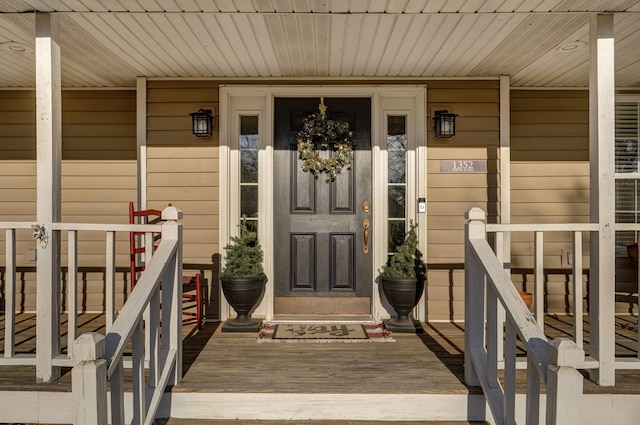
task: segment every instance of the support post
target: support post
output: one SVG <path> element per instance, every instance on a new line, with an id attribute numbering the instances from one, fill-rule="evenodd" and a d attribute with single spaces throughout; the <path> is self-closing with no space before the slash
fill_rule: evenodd
<path id="1" fill-rule="evenodd" d="M 106 340 L 105 335 L 93 332 L 83 334 L 75 340 L 71 348 L 71 357 L 78 362 L 72 369 L 72 389 L 75 412 L 75 418 L 74 425 L 107 425 L 107 369 L 106 360 L 100 358 L 105 354 Z"/>
<path id="2" fill-rule="evenodd" d="M 60 367 L 52 367 L 52 359 L 60 353 L 60 231 L 52 231 L 52 223 L 60 222 L 61 214 L 61 89 L 60 66 L 59 15 L 42 13 L 36 13 L 36 127 L 37 161 L 37 221 L 40 226 L 42 237 L 38 240 L 37 265 L 37 308 L 36 381 L 41 382 L 50 382 L 60 377 Z"/>
<path id="3" fill-rule="evenodd" d="M 137 162 L 137 202 L 138 210 L 142 210 L 147 209 L 147 120 L 147 82 L 146 77 L 138 77 L 136 88 L 136 118 Z"/>
<path id="4" fill-rule="evenodd" d="M 548 351 L 550 362 L 547 371 L 547 392 L 546 425 L 577 425 L 582 423 L 582 419 L 579 413 L 583 410 L 582 400 L 583 396 L 583 376 L 576 369 L 582 367 L 584 362 L 584 351 L 571 340 L 564 338 L 557 338 L 549 344 Z"/>
<path id="5" fill-rule="evenodd" d="M 511 165 L 510 136 L 510 128 L 511 124 L 510 113 L 510 77 L 507 75 L 500 75 L 500 146 L 499 150 L 500 158 L 500 224 L 511 224 L 510 191 L 510 169 Z M 501 260 L 506 271 L 510 276 L 511 260 L 511 232 L 504 232 L 502 239 L 502 256 Z"/>
<path id="6" fill-rule="evenodd" d="M 182 377 L 182 276 L 183 272 L 182 253 L 182 225 L 177 221 L 182 219 L 182 211 L 172 206 L 169 206 L 162 211 L 162 218 L 165 222 L 162 226 L 162 240 L 177 240 L 177 250 L 172 261 L 172 267 L 168 268 L 167 275 L 163 280 L 162 301 L 162 350 L 165 354 L 162 358 L 166 358 L 166 353 L 170 350 L 176 350 L 176 362 L 169 385 L 178 385 Z"/>
<path id="7" fill-rule="evenodd" d="M 589 314 L 591 322 L 590 333 L 591 337 L 590 356 L 599 361 L 599 368 L 591 370 L 591 379 L 602 386 L 613 386 L 615 382 L 615 342 L 614 319 L 615 265 L 615 174 L 614 162 L 615 96 L 613 14 L 593 16 L 590 22 L 590 85 L 589 89 L 590 109 L 590 210 L 591 223 L 598 223 L 598 233 L 591 235 L 590 246 Z"/>
<path id="8" fill-rule="evenodd" d="M 465 225 L 465 347 L 465 381 L 468 386 L 480 386 L 480 382 L 472 360 L 472 350 L 481 349 L 484 345 L 485 323 L 484 311 L 485 289 L 484 274 L 473 253 L 470 244 L 470 239 L 486 239 L 485 212 L 479 208 L 472 208 L 465 213 L 467 221 Z"/>

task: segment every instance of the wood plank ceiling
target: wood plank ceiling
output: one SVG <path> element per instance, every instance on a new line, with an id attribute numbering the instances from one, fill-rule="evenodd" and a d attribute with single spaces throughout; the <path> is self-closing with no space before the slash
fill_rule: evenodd
<path id="1" fill-rule="evenodd" d="M 616 60 L 617 87 L 640 87 L 640 0 L 154 0 L 2 0 L 0 5 L 0 87 L 32 87 L 34 83 L 34 11 L 59 13 L 61 17 L 62 78 L 64 87 L 133 87 L 137 76 L 156 77 L 273 78 L 369 78 L 494 77 L 504 73 L 512 76 L 512 85 L 527 87 L 586 87 L 588 83 L 588 20 L 596 12 L 615 12 Z M 576 49 L 561 52 L 559 46 L 570 42 Z M 14 52 L 15 47 L 27 49 L 21 53 Z"/>

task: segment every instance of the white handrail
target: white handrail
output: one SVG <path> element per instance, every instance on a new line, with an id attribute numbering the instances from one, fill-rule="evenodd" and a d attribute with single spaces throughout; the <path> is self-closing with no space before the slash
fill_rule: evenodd
<path id="1" fill-rule="evenodd" d="M 163 223 L 158 225 L 134 225 L 74 223 L 55 223 L 49 231 L 67 231 L 69 235 L 68 270 L 73 276 L 68 279 L 69 327 L 69 358 L 54 355 L 50 362 L 55 366 L 73 366 L 72 383 L 76 424 L 107 424 L 107 400 L 110 400 L 111 424 L 124 424 L 126 411 L 132 411 L 132 423 L 149 425 L 153 423 L 165 388 L 169 385 L 178 385 L 182 375 L 181 295 L 182 283 L 182 227 L 178 222 L 183 213 L 175 207 L 167 207 L 162 213 Z M 78 260 L 77 231 L 96 231 L 106 233 L 106 277 L 107 337 L 94 333 L 84 334 L 71 341 L 77 331 L 76 309 Z M 117 316 L 114 308 L 115 232 L 162 233 L 162 238 L 157 250 L 150 250 L 145 260 L 145 270 Z M 14 223 L 2 222 L 0 229 L 6 229 L 7 282 L 13 287 L 8 289 L 11 296 L 15 291 L 16 271 L 15 229 L 32 229 L 33 223 Z M 24 358 L 14 355 L 15 328 L 9 319 L 5 332 L 5 355 L 10 357 L 0 359 L 0 364 L 35 365 L 35 357 Z M 124 384 L 124 351 L 130 341 L 132 351 L 133 407 L 125 410 Z M 145 352 L 149 353 L 149 380 L 145 378 Z M 151 335 L 149 347 L 145 347 L 145 333 Z M 8 301 L 8 308 L 13 310 L 14 302 Z M 9 311 L 9 317 L 15 317 L 15 311 Z M 111 397 L 107 398 L 107 388 L 110 387 Z"/>
<path id="2" fill-rule="evenodd" d="M 167 262 L 177 249 L 177 242 L 162 240 L 154 255 L 148 263 L 136 285 L 136 290 L 132 291 L 131 295 L 120 311 L 110 330 L 106 336 L 106 352 L 104 357 L 108 363 L 108 376 L 111 377 L 116 364 L 122 360 L 124 350 L 132 336 L 138 323 L 142 321 L 143 314 L 153 295 L 159 288 L 160 279 L 171 263 Z"/>
<path id="3" fill-rule="evenodd" d="M 533 303 L 534 315 L 540 327 L 544 329 L 544 289 L 545 277 L 544 254 L 544 234 L 551 232 L 571 233 L 573 258 L 572 275 L 573 313 L 573 338 L 578 346 L 583 347 L 584 343 L 583 326 L 583 265 L 582 261 L 583 253 L 582 245 L 583 233 L 598 231 L 597 223 L 547 223 L 529 224 L 485 224 L 485 233 L 496 233 L 497 246 L 500 246 L 504 233 L 513 232 L 526 232 L 533 233 L 534 250 L 533 255 L 533 274 L 534 278 Z M 502 259 L 503 264 L 510 264 L 509 259 Z"/>
<path id="4" fill-rule="evenodd" d="M 491 290 L 505 308 L 508 320 L 514 325 L 514 329 L 522 342 L 526 347 L 526 351 L 533 356 L 534 363 L 540 375 L 546 380 L 546 370 L 548 365 L 547 354 L 547 346 L 548 342 L 546 337 L 525 305 L 513 283 L 504 272 L 501 265 L 487 241 L 482 239 L 474 239 L 469 241 L 483 271 L 491 285 Z"/>
<path id="5" fill-rule="evenodd" d="M 162 233 L 162 224 L 113 224 L 91 223 L 54 223 L 49 231 L 66 231 L 68 235 L 67 309 L 68 319 L 67 346 L 69 350 L 77 335 L 77 291 L 78 255 L 78 231 L 106 233 L 105 293 L 106 321 L 106 327 L 108 331 L 115 318 L 115 232 L 143 232 L 147 234 Z M 30 366 L 35 364 L 35 354 L 15 354 L 15 345 L 16 286 L 18 269 L 16 258 L 16 230 L 32 229 L 37 223 L 33 222 L 0 222 L 0 230 L 5 230 L 5 308 L 4 353 L 0 360 L 0 365 L 17 365 Z M 50 361 L 56 366 L 72 366 L 73 362 L 69 354 L 56 356 Z"/>
<path id="6" fill-rule="evenodd" d="M 540 381 L 546 382 L 546 425 L 577 425 L 581 419 L 574 413 L 581 407 L 583 376 L 575 369 L 584 365 L 584 351 L 572 341 L 560 338 L 549 342 L 533 316 L 526 307 L 509 276 L 505 272 L 503 263 L 495 254 L 486 240 L 485 213 L 477 208 L 473 208 L 465 215 L 469 220 L 465 226 L 465 380 L 468 385 L 482 387 L 495 422 L 499 424 L 516 424 L 520 420 L 516 416 L 516 344 L 519 337 L 527 357 L 527 374 L 526 411 L 526 424 L 537 424 L 540 420 Z M 499 343 L 502 339 L 502 321 L 498 320 L 499 305 L 504 309 L 506 322 L 506 338 L 504 342 L 504 388 L 498 377 L 498 365 L 502 357 L 498 350 Z"/>
<path id="7" fill-rule="evenodd" d="M 111 325 L 106 337 L 103 360 L 96 360 L 96 367 L 87 369 L 86 359 L 73 368 L 75 375 L 84 377 L 73 388 L 74 397 L 78 400 L 79 423 L 106 424 L 108 407 L 101 408 L 103 400 L 107 400 L 107 381 L 111 392 L 110 402 L 111 424 L 118 425 L 125 422 L 125 409 L 123 362 L 125 348 L 131 343 L 133 392 L 132 423 L 138 425 L 150 425 L 154 423 L 156 413 L 165 389 L 169 385 L 178 385 L 182 374 L 181 319 L 182 251 L 182 227 L 175 221 L 181 217 L 181 212 L 174 207 L 167 207 L 161 215 L 166 222 L 161 226 L 162 238 L 160 244 L 146 264 L 136 286 Z M 156 337 L 148 339 L 153 342 L 148 349 L 157 355 L 149 356 L 149 379 L 145 378 L 145 333 Z M 95 416 L 90 416 L 83 405 L 95 406 Z M 90 346 L 95 341 L 83 334 L 82 339 Z M 99 367 L 99 362 L 106 360 L 106 367 Z M 89 397 L 86 403 L 82 402 L 83 397 Z M 161 321 L 153 315 L 161 314 Z"/>

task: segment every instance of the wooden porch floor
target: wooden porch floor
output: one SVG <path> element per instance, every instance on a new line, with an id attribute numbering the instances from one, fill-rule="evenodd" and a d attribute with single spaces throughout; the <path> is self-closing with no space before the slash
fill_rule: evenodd
<path id="1" fill-rule="evenodd" d="M 393 334 L 396 342 L 319 344 L 309 343 L 257 343 L 255 334 L 222 333 L 218 323 L 207 323 L 200 332 L 188 324 L 183 327 L 184 345 L 183 359 L 184 378 L 180 385 L 171 390 L 175 393 L 287 393 L 376 394 L 480 394 L 479 388 L 467 388 L 463 381 L 464 340 L 463 323 L 424 323 L 424 335 Z M 66 368 L 60 381 L 49 384 L 35 384 L 35 367 L 0 366 L 0 391 L 40 390 L 53 391 L 70 391 L 70 373 Z M 616 320 L 616 350 L 619 356 L 637 357 L 637 317 L 620 315 Z M 585 379 L 585 393 L 640 394 L 640 370 L 617 371 L 615 388 L 602 388 Z M 33 353 L 35 349 L 35 314 L 18 314 L 16 318 L 16 353 Z M 571 335 L 571 316 L 546 316 L 545 328 L 548 338 Z M 79 316 L 80 332 L 104 332 L 104 315 L 84 314 Z M 4 349 L 4 316 L 0 316 L 0 350 Z M 585 320 L 585 349 L 588 353 L 589 318 Z M 519 391 L 525 392 L 525 375 L 520 371 Z M 66 350 L 66 320 L 62 327 L 62 348 Z"/>

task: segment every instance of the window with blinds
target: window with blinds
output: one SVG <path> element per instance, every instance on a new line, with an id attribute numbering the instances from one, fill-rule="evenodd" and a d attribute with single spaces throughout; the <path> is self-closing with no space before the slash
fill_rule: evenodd
<path id="1" fill-rule="evenodd" d="M 640 102 L 621 102 L 616 104 L 615 135 L 615 160 L 616 178 L 615 182 L 616 202 L 616 223 L 639 223 L 639 215 L 640 191 L 639 182 L 640 165 L 639 148 L 640 134 L 639 126 Z M 635 242 L 639 239 L 637 232 L 616 232 L 616 245 L 624 245 Z"/>

